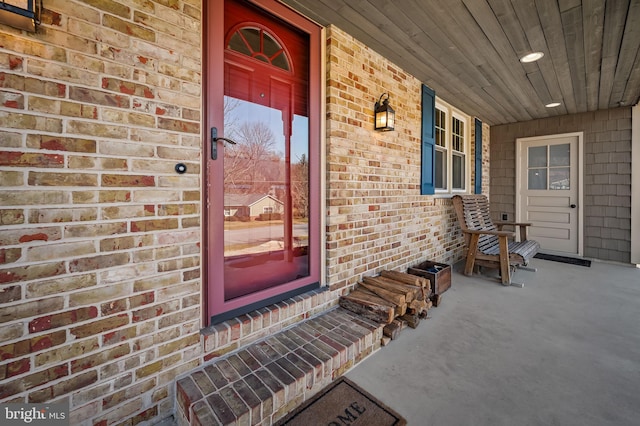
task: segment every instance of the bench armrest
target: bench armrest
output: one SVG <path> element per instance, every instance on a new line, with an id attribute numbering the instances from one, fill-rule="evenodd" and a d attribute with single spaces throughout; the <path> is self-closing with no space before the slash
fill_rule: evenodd
<path id="1" fill-rule="evenodd" d="M 517 228 L 515 229 L 519 228 L 520 232 L 520 240 L 523 241 L 527 240 L 527 228 L 528 226 L 532 226 L 532 223 L 528 223 L 508 222 L 497 222 L 496 225 L 499 230 L 501 230 L 505 226 L 513 226 Z"/>
<path id="2" fill-rule="evenodd" d="M 499 227 L 508 225 L 513 226 L 532 226 L 532 223 L 528 223 L 510 222 L 495 222 L 496 226 Z"/>

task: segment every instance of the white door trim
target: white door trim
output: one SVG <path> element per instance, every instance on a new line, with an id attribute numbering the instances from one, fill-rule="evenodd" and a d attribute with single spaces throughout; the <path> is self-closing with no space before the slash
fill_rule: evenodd
<path id="1" fill-rule="evenodd" d="M 583 154 L 584 132 L 567 133 L 541 136 L 521 138 L 517 138 L 515 142 L 516 155 L 515 162 L 515 222 L 522 222 L 521 213 L 521 203 L 519 194 L 522 189 L 521 166 L 521 158 L 520 154 L 522 144 L 528 142 L 535 140 L 555 139 L 565 137 L 578 137 L 578 206 L 578 223 L 577 227 L 578 231 L 578 256 L 584 256 L 584 214 L 583 191 L 584 179 L 583 168 L 584 164 L 583 159 Z"/>

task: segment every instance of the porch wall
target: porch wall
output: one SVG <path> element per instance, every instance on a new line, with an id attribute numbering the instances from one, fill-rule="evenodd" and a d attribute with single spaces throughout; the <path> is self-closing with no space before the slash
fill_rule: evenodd
<path id="1" fill-rule="evenodd" d="M 44 1 L 43 22 L 35 35 L 0 26 L 0 313 L 0 402 L 69 402 L 72 425 L 113 424 L 126 420 L 127 424 L 166 417 L 173 411 L 175 376 L 200 364 L 201 222 L 201 1 L 127 2 Z M 188 165 L 187 173 L 179 176 L 173 169 L 179 161 Z"/>
<path id="2" fill-rule="evenodd" d="M 420 82 L 336 28 L 328 29 L 327 70 L 327 282 L 332 290 L 295 298 L 204 330 L 201 323 L 202 177 L 202 113 L 201 0 L 175 0 L 163 2 L 84 2 L 71 0 L 46 2 L 43 22 L 35 35 L 0 27 L 0 337 L 0 402 L 69 402 L 72 425 L 154 422 L 174 413 L 175 379 L 193 368 L 331 307 L 363 275 L 371 275 L 383 269 L 403 269 L 426 258 L 451 263 L 460 257 L 462 245 L 449 200 L 419 195 L 420 163 Z M 396 132 L 378 133 L 372 130 L 373 102 L 386 90 L 397 113 Z M 179 176 L 173 169 L 177 162 L 187 163 L 188 173 Z M 483 180 L 488 183 L 488 142 Z"/>
<path id="3" fill-rule="evenodd" d="M 549 135 L 573 132 L 584 132 L 584 207 L 584 255 L 591 258 L 630 263 L 631 236 L 631 107 L 627 107 L 549 118 L 491 127 L 491 200 L 492 212 L 497 220 L 501 212 L 507 212 L 513 218 L 515 213 L 515 163 L 516 159 L 515 142 L 517 138 Z"/>
<path id="4" fill-rule="evenodd" d="M 354 285 L 363 275 L 373 275 L 384 269 L 404 270 L 410 266 L 427 259 L 450 263 L 460 258 L 463 242 L 458 229 L 450 199 L 420 195 L 421 145 L 421 82 L 397 67 L 340 29 L 332 26 L 327 29 L 328 80 L 327 85 L 327 281 L 333 289 Z M 396 110 L 395 132 L 377 132 L 373 130 L 373 108 L 380 95 L 389 92 L 390 105 Z M 487 167 L 484 181 L 487 186 L 489 181 Z M 486 125 L 484 134 L 488 140 L 489 129 Z M 488 167 L 488 142 L 485 160 Z"/>

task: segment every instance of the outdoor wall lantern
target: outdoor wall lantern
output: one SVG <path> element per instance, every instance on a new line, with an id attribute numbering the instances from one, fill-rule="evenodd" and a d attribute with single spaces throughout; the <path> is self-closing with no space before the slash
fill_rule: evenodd
<path id="1" fill-rule="evenodd" d="M 374 129 L 380 131 L 390 131 L 394 130 L 395 120 L 395 112 L 393 108 L 389 105 L 389 96 L 387 93 L 383 93 L 375 104 L 375 120 Z M 384 101 L 381 99 L 386 96 Z"/>
<path id="2" fill-rule="evenodd" d="M 0 0 L 0 24 L 4 24 L 16 28 L 32 32 L 36 32 L 36 27 L 40 22 L 40 13 L 42 9 L 42 0 Z"/>

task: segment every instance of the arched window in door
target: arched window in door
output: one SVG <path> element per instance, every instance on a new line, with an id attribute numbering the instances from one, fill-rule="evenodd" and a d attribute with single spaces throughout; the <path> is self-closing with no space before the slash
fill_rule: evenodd
<path id="1" fill-rule="evenodd" d="M 281 43 L 272 35 L 263 29 L 255 25 L 253 26 L 247 26 L 237 29 L 230 38 L 227 47 L 228 49 L 251 57 L 286 71 L 291 72 L 291 65 L 287 54 Z"/>

